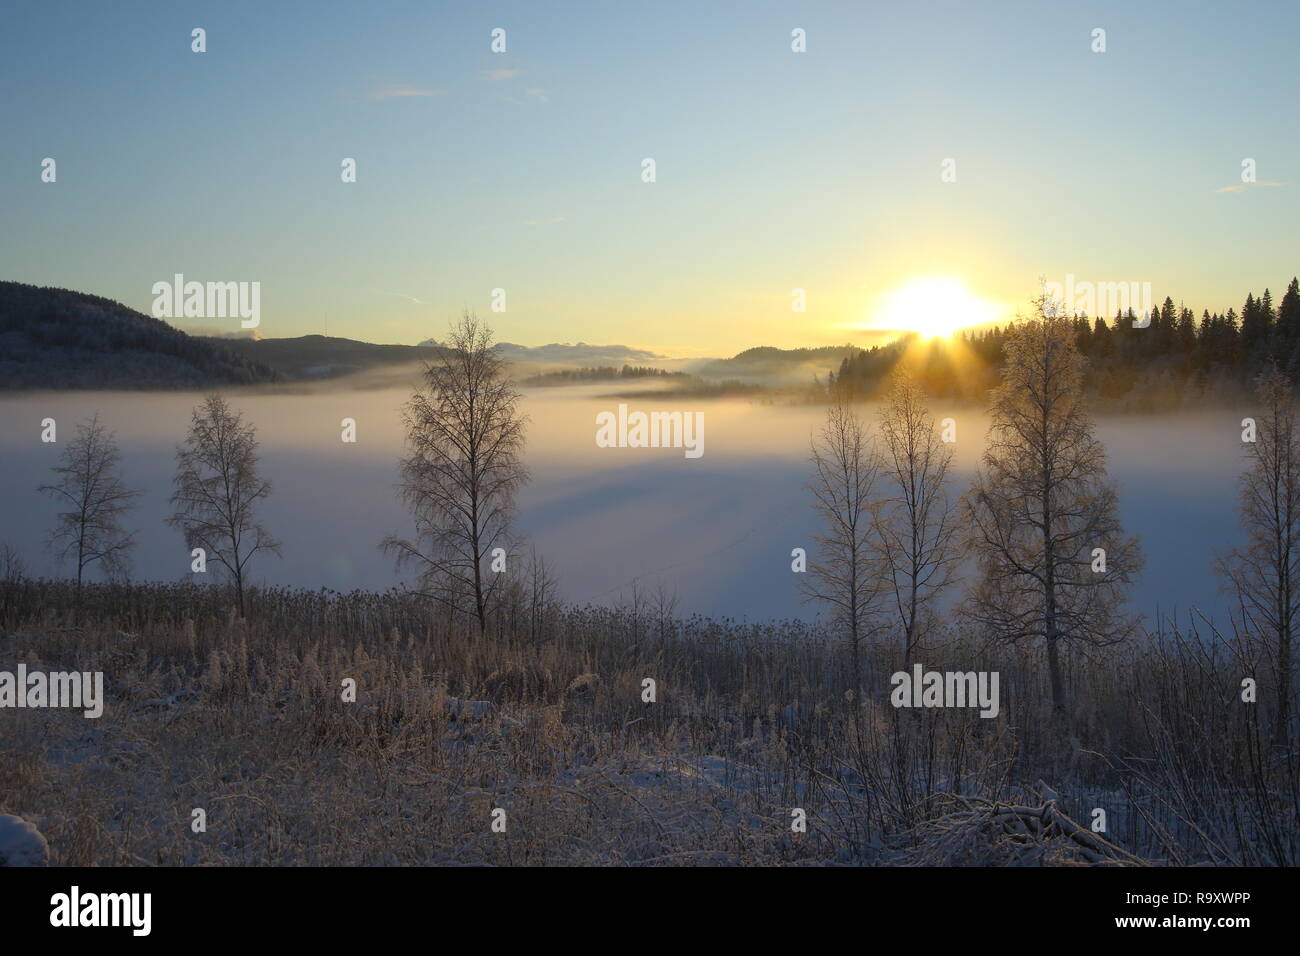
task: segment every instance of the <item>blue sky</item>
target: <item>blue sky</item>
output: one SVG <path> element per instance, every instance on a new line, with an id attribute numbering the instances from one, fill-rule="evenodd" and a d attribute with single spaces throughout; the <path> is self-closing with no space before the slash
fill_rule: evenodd
<path id="1" fill-rule="evenodd" d="M 535 345 L 555 341 L 617 342 L 680 354 L 726 354 L 755 344 L 816 345 L 855 340 L 873 324 L 881 297 L 916 276 L 959 276 L 974 295 L 1012 307 L 1032 296 L 1039 276 L 1146 282 L 1195 308 L 1224 309 L 1268 285 L 1276 296 L 1300 267 L 1300 136 L 1295 121 L 1300 3 L 1253 3 L 242 3 L 46 4 L 12 7 L 0 35 L 0 277 L 95 292 L 148 312 L 153 283 L 182 271 L 188 279 L 262 282 L 262 335 L 321 333 L 406 343 L 441 334 L 462 306 L 487 314 L 501 339 Z M 1255 159 L 1259 183 L 1233 191 L 1245 157 Z M 790 312 L 790 289 L 807 289 L 808 312 Z M 340 182 L 342 158 L 358 160 L 358 183 Z M 491 289 L 507 289 L 507 312 L 489 313 Z M 507 53 L 489 52 L 492 28 L 507 29 Z M 207 53 L 190 52 L 191 28 L 207 30 Z M 42 158 L 57 159 L 58 182 L 40 182 Z M 807 30 L 807 53 L 790 52 L 792 28 Z M 642 158 L 656 159 L 657 182 L 641 182 Z M 1093 28 L 1106 29 L 1106 53 L 1091 52 Z M 955 158 L 957 182 L 941 182 L 940 163 Z"/>

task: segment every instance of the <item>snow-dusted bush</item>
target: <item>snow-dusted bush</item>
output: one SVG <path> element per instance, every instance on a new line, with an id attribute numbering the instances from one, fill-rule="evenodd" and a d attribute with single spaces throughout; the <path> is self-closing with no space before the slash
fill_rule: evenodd
<path id="1" fill-rule="evenodd" d="M 0 867 L 41 866 L 47 865 L 49 857 L 48 846 L 45 839 L 35 826 L 20 817 L 0 813 Z"/>

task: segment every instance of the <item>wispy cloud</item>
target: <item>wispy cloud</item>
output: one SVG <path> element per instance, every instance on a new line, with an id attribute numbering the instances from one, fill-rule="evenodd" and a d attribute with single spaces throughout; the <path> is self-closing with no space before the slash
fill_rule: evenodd
<path id="1" fill-rule="evenodd" d="M 1288 184 L 1284 182 L 1274 181 L 1262 181 L 1251 183 L 1243 183 L 1222 187 L 1216 190 L 1217 193 L 1237 193 L 1246 191 L 1249 187 L 1280 187 Z"/>
<path id="2" fill-rule="evenodd" d="M 433 97 L 445 94 L 445 90 L 434 88 L 420 88 L 408 86 L 389 86 L 371 92 L 370 98 L 376 100 L 399 98 L 424 97 Z"/>
<path id="3" fill-rule="evenodd" d="M 426 305 L 427 303 L 419 298 L 402 293 L 379 290 L 375 290 L 378 294 L 397 297 L 405 299 L 412 303 L 420 305 Z"/>
<path id="4" fill-rule="evenodd" d="M 497 82 L 512 79 L 520 75 L 521 71 L 517 69 L 505 69 L 503 68 L 484 71 L 484 75 L 490 80 Z"/>
<path id="5" fill-rule="evenodd" d="M 524 91 L 524 99 L 502 93 L 497 94 L 497 98 L 515 105 L 525 106 L 530 102 L 542 104 L 550 103 L 549 93 L 545 89 L 539 88 L 529 88 Z"/>

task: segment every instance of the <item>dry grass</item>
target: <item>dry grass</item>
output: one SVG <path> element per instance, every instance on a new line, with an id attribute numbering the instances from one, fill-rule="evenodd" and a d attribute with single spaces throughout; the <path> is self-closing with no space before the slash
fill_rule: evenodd
<path id="1" fill-rule="evenodd" d="M 927 668 L 1000 671 L 1003 712 L 993 721 L 956 710 L 898 711 L 888 705 L 890 654 L 878 649 L 866 663 L 866 700 L 856 707 L 847 698 L 846 654 L 807 627 L 673 620 L 627 608 L 548 609 L 538 618 L 506 607 L 486 640 L 402 596 L 282 591 L 253 592 L 248 623 L 225 611 L 220 591 L 180 586 L 91 588 L 77 626 L 70 626 L 64 585 L 29 581 L 6 594 L 0 668 L 104 670 L 108 700 L 102 719 L 57 710 L 0 710 L 0 810 L 35 821 L 49 841 L 53 863 L 67 865 L 739 864 L 1009 862 L 1024 850 L 1029 862 L 1096 862 L 1062 826 L 1012 838 L 981 807 L 1030 805 L 1040 777 L 1062 794 L 1052 813 L 1087 822 L 1093 806 L 1107 808 L 1114 859 L 1162 862 L 1291 863 L 1296 857 L 1296 771 L 1292 757 L 1260 745 L 1254 709 L 1235 703 L 1240 660 L 1163 636 L 1092 662 L 1073 660 L 1069 675 L 1077 704 L 1066 728 L 1052 722 L 1035 656 L 982 650 L 955 633 L 922 657 Z M 791 810 L 807 810 L 807 833 L 791 833 Z M 191 832 L 191 809 L 207 812 L 207 833 Z M 640 700 L 645 676 L 657 680 L 658 702 Z M 496 806 L 507 810 L 505 834 L 490 829 Z M 345 677 L 357 682 L 357 702 L 340 699 Z"/>

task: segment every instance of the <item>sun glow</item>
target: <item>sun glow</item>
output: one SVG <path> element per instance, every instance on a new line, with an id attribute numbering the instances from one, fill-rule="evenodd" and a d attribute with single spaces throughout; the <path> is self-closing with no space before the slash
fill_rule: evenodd
<path id="1" fill-rule="evenodd" d="M 962 280 L 954 277 L 923 277 L 909 280 L 905 285 L 886 295 L 877 315 L 876 325 L 880 328 L 915 332 L 929 338 L 950 336 L 954 331 L 994 321 L 1002 316 L 999 304 L 975 296 L 966 287 Z"/>

